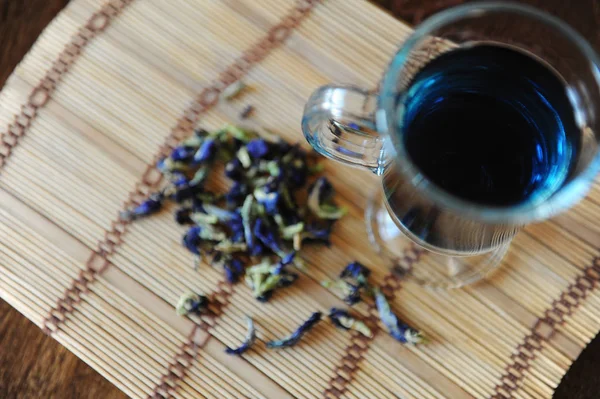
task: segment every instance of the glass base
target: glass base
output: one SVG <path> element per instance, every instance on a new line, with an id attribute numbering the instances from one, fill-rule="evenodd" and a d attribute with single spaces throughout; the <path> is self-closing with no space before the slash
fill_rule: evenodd
<path id="1" fill-rule="evenodd" d="M 427 249 L 418 245 L 404 234 L 391 218 L 386 207 L 382 190 L 377 190 L 376 194 L 369 200 L 365 214 L 366 227 L 370 241 L 393 272 L 403 277 L 408 277 L 422 285 L 432 288 L 457 288 L 476 282 L 488 274 L 498 266 L 510 246 L 509 242 L 489 252 L 465 256 L 450 256 Z"/>

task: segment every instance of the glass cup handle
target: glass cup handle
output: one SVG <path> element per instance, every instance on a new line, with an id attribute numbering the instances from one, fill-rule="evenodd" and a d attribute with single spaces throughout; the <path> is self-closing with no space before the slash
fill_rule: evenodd
<path id="1" fill-rule="evenodd" d="M 329 158 L 350 165 L 367 169 L 377 174 L 381 174 L 385 165 L 385 158 L 383 142 L 383 137 L 378 134 L 375 126 L 376 96 L 369 91 L 352 86 L 342 86 L 331 85 L 321 87 L 314 92 L 306 104 L 302 121 L 302 130 L 307 140 L 316 151 Z"/>

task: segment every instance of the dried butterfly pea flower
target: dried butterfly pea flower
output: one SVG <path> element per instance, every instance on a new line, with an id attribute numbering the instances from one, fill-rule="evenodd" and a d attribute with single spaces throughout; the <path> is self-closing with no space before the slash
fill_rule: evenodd
<path id="1" fill-rule="evenodd" d="M 242 166 L 246 169 L 250 168 L 252 164 L 252 160 L 249 153 L 247 148 L 245 147 L 241 147 L 238 151 L 236 155 Z"/>
<path id="2" fill-rule="evenodd" d="M 208 298 L 202 295 L 197 294 L 193 293 L 186 293 L 181 296 L 178 301 L 176 307 L 176 313 L 181 316 L 184 316 L 191 313 L 196 314 L 204 312 L 207 308 L 208 304 Z"/>
<path id="3" fill-rule="evenodd" d="M 385 296 L 379 288 L 375 288 L 374 291 L 376 305 L 380 318 L 390 335 L 398 341 L 402 343 L 417 344 L 422 343 L 426 340 L 421 333 L 398 319 L 398 317 L 393 313 Z"/>
<path id="4" fill-rule="evenodd" d="M 333 189 L 331 185 L 325 177 L 322 177 L 317 180 L 309 191 L 309 195 L 307 203 L 309 209 L 318 217 L 322 219 L 339 219 L 347 212 L 344 208 L 340 208 L 328 202 L 333 197 Z"/>
<path id="5" fill-rule="evenodd" d="M 335 288 L 341 291 L 344 296 L 344 301 L 350 305 L 354 305 L 360 301 L 363 292 L 370 292 L 371 288 L 368 282 L 368 278 L 371 272 L 367 267 L 358 262 L 351 262 L 341 272 L 338 279 L 334 281 L 326 281 L 322 282 L 322 285 L 327 288 Z"/>
<path id="6" fill-rule="evenodd" d="M 331 308 L 330 312 L 329 317 L 331 321 L 336 327 L 347 330 L 354 330 L 368 337 L 372 337 L 373 335 L 371 329 L 362 321 L 358 320 L 350 315 L 348 311 L 340 309 L 335 308 Z"/>
<path id="7" fill-rule="evenodd" d="M 252 137 L 252 135 L 244 130 L 236 126 L 227 124 L 224 127 L 221 131 L 222 133 L 230 135 L 232 137 L 245 143 L 249 141 Z"/>
<path id="8" fill-rule="evenodd" d="M 194 186 L 199 185 L 204 182 L 207 177 L 211 169 L 207 166 L 201 166 L 194 174 L 193 178 L 189 181 L 189 184 Z"/>
<path id="9" fill-rule="evenodd" d="M 256 340 L 256 332 L 255 328 L 254 323 L 251 317 L 246 316 L 247 324 L 247 332 L 243 343 L 237 348 L 233 348 L 226 347 L 226 353 L 232 355 L 241 355 L 253 346 Z"/>
<path id="10" fill-rule="evenodd" d="M 212 215 L 217 218 L 218 221 L 223 222 L 227 222 L 235 219 L 239 219 L 242 217 L 237 213 L 232 211 L 226 210 L 211 204 L 206 203 L 208 204 L 204 204 L 204 209 L 207 214 Z"/>
<path id="11" fill-rule="evenodd" d="M 258 299 L 262 298 L 268 293 L 269 297 L 272 295 L 273 291 L 280 287 L 286 287 L 294 283 L 298 277 L 297 274 L 287 271 L 284 267 L 294 260 L 295 253 L 290 253 L 282 258 L 278 264 L 274 265 L 268 260 L 264 260 L 260 263 L 246 270 L 246 284 L 252 289 L 254 297 Z"/>
<path id="12" fill-rule="evenodd" d="M 371 272 L 368 268 L 359 262 L 355 261 L 350 263 L 344 268 L 340 274 L 340 278 L 344 279 L 345 278 L 350 278 L 355 280 L 361 285 L 366 285 L 369 275 L 370 277 Z"/>
<path id="13" fill-rule="evenodd" d="M 253 158 L 257 159 L 264 158 L 269 152 L 269 146 L 267 142 L 263 139 L 257 138 L 258 139 L 253 139 L 248 142 L 246 146 L 249 155 Z"/>
<path id="14" fill-rule="evenodd" d="M 192 224 L 193 222 L 190 216 L 191 214 L 191 209 L 189 208 L 181 208 L 175 211 L 175 220 L 177 224 L 183 225 L 188 224 Z"/>
<path id="15" fill-rule="evenodd" d="M 264 207 L 265 211 L 268 215 L 274 215 L 278 213 L 279 207 L 278 205 L 281 197 L 279 193 L 275 192 L 267 192 L 267 189 L 265 187 L 261 187 L 254 190 L 254 196 L 257 202 Z"/>
<path id="16" fill-rule="evenodd" d="M 255 251 L 255 242 L 253 232 L 252 221 L 252 210 L 254 199 L 253 195 L 248 195 L 244 201 L 243 205 L 240 212 L 244 231 L 244 236 L 249 249 L 250 249 L 251 253 Z"/>
<path id="17" fill-rule="evenodd" d="M 242 276 L 243 276 L 244 272 L 244 267 L 242 262 L 238 259 L 233 258 L 224 262 L 223 266 L 225 273 L 227 281 L 231 284 L 237 283 Z"/>
<path id="18" fill-rule="evenodd" d="M 218 222 L 218 218 L 214 215 L 210 215 L 202 212 L 195 212 L 190 215 L 191 220 L 195 223 L 200 226 L 211 224 L 215 224 Z"/>
<path id="19" fill-rule="evenodd" d="M 171 197 L 175 202 L 180 203 L 187 200 L 192 199 L 204 191 L 202 184 L 191 184 L 178 188 L 177 190 Z"/>
<path id="20" fill-rule="evenodd" d="M 176 146 L 172 151 L 170 155 L 170 160 L 177 162 L 182 162 L 186 163 L 191 161 L 194 157 L 194 155 L 197 151 L 197 147 L 189 146 L 185 145 Z"/>
<path id="21" fill-rule="evenodd" d="M 190 168 L 188 164 L 184 162 L 177 162 L 168 157 L 158 161 L 157 168 L 163 173 L 182 172 L 187 172 Z"/>
<path id="22" fill-rule="evenodd" d="M 322 316 L 321 312 L 315 312 L 310 316 L 308 320 L 303 323 L 298 329 L 288 336 L 280 340 L 274 340 L 267 343 L 267 347 L 272 349 L 275 348 L 283 348 L 290 347 L 296 345 L 305 334 L 309 331 L 320 321 Z"/>
<path id="23" fill-rule="evenodd" d="M 275 254 L 281 257 L 285 256 L 287 252 L 283 250 L 278 235 L 278 231 L 266 222 L 265 219 L 259 218 L 254 223 L 253 233 L 256 238 L 266 247 L 270 249 Z"/>
<path id="24" fill-rule="evenodd" d="M 228 207 L 234 208 L 242 204 L 248 194 L 250 190 L 249 186 L 245 183 L 240 182 L 236 181 L 225 195 L 225 200 Z"/>
<path id="25" fill-rule="evenodd" d="M 214 250 L 219 252 L 226 253 L 245 252 L 247 249 L 247 243 L 236 242 L 226 239 L 214 246 Z"/>
<path id="26" fill-rule="evenodd" d="M 196 255 L 201 255 L 199 248 L 202 240 L 200 237 L 201 228 L 198 226 L 192 226 L 186 233 L 183 238 L 183 245 L 191 252 Z"/>
<path id="27" fill-rule="evenodd" d="M 245 173 L 244 168 L 242 164 L 238 158 L 234 158 L 227 163 L 225 167 L 225 175 L 230 179 L 236 181 L 241 181 L 244 177 Z"/>
<path id="28" fill-rule="evenodd" d="M 174 186 L 175 190 L 181 187 L 183 187 L 190 184 L 188 183 L 190 183 L 187 177 L 184 173 L 178 172 L 172 172 L 167 175 L 168 178 L 171 184 Z"/>
<path id="29" fill-rule="evenodd" d="M 215 138 L 207 138 L 198 149 L 195 153 L 193 157 L 193 163 L 198 164 L 210 162 L 214 159 L 217 153 L 219 147 L 218 142 Z"/>
<path id="30" fill-rule="evenodd" d="M 183 237 L 183 245 L 199 258 L 203 257 L 216 267 L 222 267 L 229 281 L 236 281 L 244 273 L 242 260 L 233 257 L 234 254 L 256 256 L 264 260 L 277 256 L 282 259 L 266 272 L 249 277 L 258 300 L 267 300 L 276 289 L 293 283 L 299 276 L 289 271 L 285 266 L 292 261 L 297 268 L 304 268 L 303 260 L 291 251 L 291 241 L 298 250 L 302 240 L 325 240 L 329 237 L 330 225 L 323 227 L 314 224 L 305 208 L 296 204 L 295 191 L 304 184 L 309 173 L 309 165 L 307 154 L 299 145 L 291 145 L 270 133 L 263 135 L 264 128 L 249 130 L 226 124 L 222 129 L 214 131 L 197 130 L 193 136 L 183 141 L 168 156 L 157 164 L 170 182 L 163 191 L 164 195 L 180 204 L 175 216 L 178 224 L 193 224 Z M 225 162 L 225 174 L 235 182 L 230 190 L 222 195 L 216 195 L 204 189 L 204 182 L 211 171 L 215 160 Z M 324 209 L 331 205 L 331 193 L 321 197 Z"/>
<path id="31" fill-rule="evenodd" d="M 136 206 L 131 209 L 121 212 L 120 216 L 122 220 L 134 220 L 144 216 L 150 215 L 159 211 L 162 207 L 164 199 L 164 195 L 161 193 L 155 193 L 150 195 L 147 199 L 140 204 Z"/>
<path id="32" fill-rule="evenodd" d="M 304 228 L 304 222 L 300 222 L 292 225 L 284 226 L 280 228 L 281 234 L 283 238 L 288 240 L 293 239 L 294 236 L 298 234 L 303 232 Z"/>
<path id="33" fill-rule="evenodd" d="M 358 286 L 343 280 L 326 280 L 321 282 L 321 285 L 326 288 L 333 288 L 338 290 L 342 292 L 344 302 L 351 306 L 361 301 L 361 287 Z"/>

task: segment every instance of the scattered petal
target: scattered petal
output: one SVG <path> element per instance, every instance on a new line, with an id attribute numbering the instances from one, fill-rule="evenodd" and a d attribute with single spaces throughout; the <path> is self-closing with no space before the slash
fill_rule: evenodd
<path id="1" fill-rule="evenodd" d="M 240 355 L 247 351 L 254 344 L 256 340 L 256 332 L 255 328 L 254 323 L 251 317 L 246 316 L 247 324 L 247 331 L 245 339 L 243 343 L 239 347 L 234 349 L 227 347 L 226 349 L 226 353 L 232 355 Z"/>
<path id="2" fill-rule="evenodd" d="M 204 296 L 193 293 L 186 293 L 181 296 L 178 301 L 176 307 L 176 313 L 181 316 L 184 316 L 191 313 L 196 314 L 200 313 L 206 310 L 208 303 L 208 298 Z"/>
<path id="3" fill-rule="evenodd" d="M 267 142 L 263 139 L 253 139 L 248 142 L 246 146 L 249 155 L 253 158 L 263 158 L 269 151 L 269 146 Z"/>
<path id="4" fill-rule="evenodd" d="M 298 329 L 288 336 L 280 340 L 276 340 L 268 342 L 267 347 L 272 349 L 275 348 L 284 348 L 293 346 L 297 344 L 303 336 L 317 324 L 321 320 L 322 312 L 316 312 L 311 315 L 309 319 L 302 324 Z"/>
<path id="5" fill-rule="evenodd" d="M 244 273 L 244 268 L 242 262 L 235 258 L 225 262 L 223 266 L 225 271 L 227 281 L 231 284 L 237 283 L 240 278 Z"/>
<path id="6" fill-rule="evenodd" d="M 238 150 L 237 154 L 237 158 L 240 162 L 243 167 L 247 169 L 251 166 L 252 162 L 250 155 L 246 147 L 242 147 Z"/>
<path id="7" fill-rule="evenodd" d="M 375 288 L 374 291 L 376 305 L 380 318 L 380 319 L 392 337 L 401 343 L 418 344 L 424 342 L 424 338 L 421 333 L 399 320 L 397 316 L 393 313 L 385 296 L 379 288 Z"/>
<path id="8" fill-rule="evenodd" d="M 131 209 L 121 212 L 120 217 L 124 220 L 134 220 L 144 216 L 150 215 L 157 212 L 162 209 L 164 197 L 162 193 L 155 193 L 150 195 L 148 199 L 144 201 L 139 205 Z"/>
<path id="9" fill-rule="evenodd" d="M 207 138 L 202 144 L 193 157 L 194 163 L 198 164 L 202 163 L 211 162 L 214 158 L 217 152 L 218 147 L 215 139 L 211 138 Z"/>
<path id="10" fill-rule="evenodd" d="M 331 308 L 329 316 L 330 319 L 335 326 L 347 330 L 354 330 L 368 337 L 372 337 L 373 335 L 371 329 L 362 321 L 358 320 L 350 315 L 350 313 L 345 310 L 335 308 Z"/>
<path id="11" fill-rule="evenodd" d="M 324 219 L 340 219 L 346 212 L 345 208 L 340 208 L 332 204 L 326 202 L 330 200 L 333 194 L 333 188 L 326 178 L 320 177 L 315 183 L 310 190 L 307 204 L 310 210 L 318 217 Z"/>

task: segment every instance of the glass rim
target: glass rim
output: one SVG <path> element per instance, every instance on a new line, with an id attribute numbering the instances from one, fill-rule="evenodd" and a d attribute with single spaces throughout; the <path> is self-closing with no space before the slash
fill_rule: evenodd
<path id="1" fill-rule="evenodd" d="M 497 12 L 506 12 L 518 14 L 537 20 L 560 32 L 582 52 L 592 65 L 600 70 L 600 58 L 589 42 L 565 22 L 539 9 L 530 6 L 506 2 L 486 2 L 465 4 L 447 9 L 432 16 L 416 27 L 394 56 L 385 73 L 379 91 L 377 127 L 385 132 L 390 139 L 396 151 L 401 155 L 394 159 L 401 167 L 399 171 L 413 181 L 417 179 L 421 180 L 423 185 L 421 189 L 427 198 L 441 206 L 478 220 L 495 223 L 525 223 L 548 218 L 572 206 L 584 197 L 600 169 L 600 150 L 593 158 L 589 165 L 578 175 L 561 187 L 549 198 L 540 203 L 531 204 L 527 203 L 504 207 L 487 206 L 462 199 L 442 189 L 425 177 L 415 165 L 407 157 L 402 144 L 392 138 L 389 132 L 394 130 L 396 116 L 395 103 L 397 92 L 396 83 L 410 52 L 422 39 L 441 27 L 468 17 Z M 595 73 L 595 79 L 600 89 L 600 73 Z M 382 127 L 379 122 L 384 122 Z"/>

